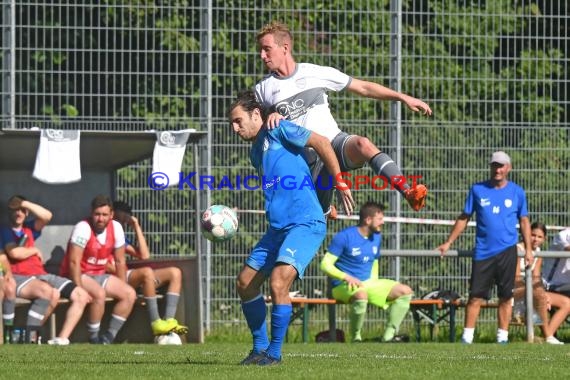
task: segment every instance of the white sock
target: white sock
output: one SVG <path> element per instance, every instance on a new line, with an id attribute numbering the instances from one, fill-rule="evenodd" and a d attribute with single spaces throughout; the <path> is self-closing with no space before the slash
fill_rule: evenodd
<path id="1" fill-rule="evenodd" d="M 475 328 L 464 328 L 462 338 L 463 341 L 469 343 L 473 343 L 474 333 Z"/>
<path id="2" fill-rule="evenodd" d="M 497 342 L 508 341 L 508 330 L 504 330 L 499 328 L 497 331 Z"/>

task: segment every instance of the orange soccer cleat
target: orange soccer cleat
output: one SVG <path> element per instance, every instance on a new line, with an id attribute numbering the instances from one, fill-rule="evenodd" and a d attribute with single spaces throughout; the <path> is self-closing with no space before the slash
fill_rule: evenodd
<path id="1" fill-rule="evenodd" d="M 414 211 L 419 211 L 425 207 L 427 194 L 427 188 L 424 184 L 420 184 L 414 187 L 409 188 L 404 191 L 404 195 L 406 199 Z"/>

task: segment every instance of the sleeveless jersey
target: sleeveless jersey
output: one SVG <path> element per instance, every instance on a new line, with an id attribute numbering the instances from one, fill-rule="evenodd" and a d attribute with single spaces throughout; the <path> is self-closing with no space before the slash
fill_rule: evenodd
<path id="1" fill-rule="evenodd" d="M 107 261 L 110 255 L 112 255 L 115 249 L 115 237 L 114 224 L 111 220 L 106 227 L 106 238 L 103 244 L 97 239 L 97 235 L 91 228 L 91 235 L 85 245 L 82 258 L 80 263 L 81 267 L 81 273 L 91 275 L 100 275 L 105 274 Z M 75 244 L 70 241 L 68 244 L 68 249 L 62 263 L 60 274 L 63 276 L 69 276 L 69 258 L 68 256 L 71 244 Z"/>

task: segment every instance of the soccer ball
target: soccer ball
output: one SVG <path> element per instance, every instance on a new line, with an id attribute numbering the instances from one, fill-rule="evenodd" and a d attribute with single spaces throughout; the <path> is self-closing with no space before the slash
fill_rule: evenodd
<path id="1" fill-rule="evenodd" d="M 202 214 L 201 220 L 202 232 L 205 238 L 214 242 L 219 242 L 229 240 L 234 236 L 238 229 L 238 220 L 236 212 L 228 207 L 223 205 L 212 205 L 205 210 Z"/>
<path id="2" fill-rule="evenodd" d="M 171 332 L 163 335 L 159 335 L 155 337 L 155 343 L 159 345 L 181 345 L 182 343 L 180 336 L 173 332 Z"/>

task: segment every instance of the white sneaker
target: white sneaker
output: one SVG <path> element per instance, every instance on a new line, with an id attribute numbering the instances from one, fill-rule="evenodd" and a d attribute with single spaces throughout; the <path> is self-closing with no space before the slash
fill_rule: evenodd
<path id="1" fill-rule="evenodd" d="M 559 345 L 563 345 L 565 343 L 560 341 L 555 337 L 553 336 L 549 336 L 551 337 L 547 337 L 545 341 L 549 344 Z"/>
<path id="2" fill-rule="evenodd" d="M 48 345 L 69 345 L 70 343 L 69 339 L 65 338 L 54 337 L 56 338 L 48 340 Z"/>

